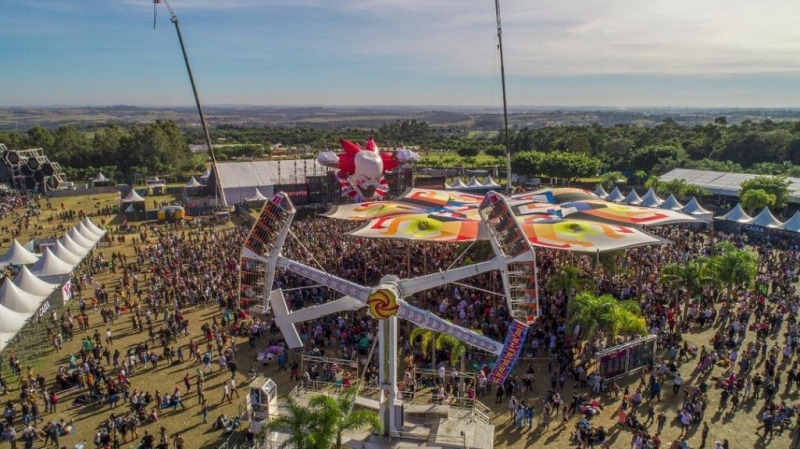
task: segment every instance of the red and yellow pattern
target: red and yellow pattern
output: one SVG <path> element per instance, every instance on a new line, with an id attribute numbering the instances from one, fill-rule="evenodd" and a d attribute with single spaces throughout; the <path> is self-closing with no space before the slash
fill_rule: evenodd
<path id="1" fill-rule="evenodd" d="M 367 300 L 367 305 L 372 316 L 377 319 L 384 320 L 394 315 L 396 315 L 399 307 L 397 301 L 397 297 L 394 291 L 387 289 L 380 289 L 371 294 Z"/>

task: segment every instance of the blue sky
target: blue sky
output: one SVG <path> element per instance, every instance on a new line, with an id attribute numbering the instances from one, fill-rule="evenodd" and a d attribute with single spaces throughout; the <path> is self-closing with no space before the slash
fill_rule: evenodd
<path id="1" fill-rule="evenodd" d="M 502 106 L 493 0 L 173 0 L 205 104 L 282 105 L 459 105 Z M 509 104 L 513 106 L 643 106 L 800 107 L 800 29 L 794 22 L 800 15 L 800 2 L 788 0 L 670 0 L 566 0 L 501 0 Z M 158 28 L 152 29 L 152 0 L 42 0 L 4 1 L 0 10 L 0 106 L 57 105 L 191 105 L 192 99 L 177 40 L 165 8 L 159 7 Z"/>

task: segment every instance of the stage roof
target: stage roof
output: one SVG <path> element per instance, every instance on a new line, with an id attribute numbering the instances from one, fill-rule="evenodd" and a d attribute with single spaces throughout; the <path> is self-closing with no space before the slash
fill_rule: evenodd
<path id="1" fill-rule="evenodd" d="M 757 176 L 756 174 L 722 172 L 677 168 L 661 176 L 659 180 L 666 181 L 670 181 L 676 179 L 684 179 L 687 183 L 705 188 L 713 194 L 728 196 L 738 196 L 741 183 Z M 789 177 L 790 185 L 789 184 L 790 197 L 792 202 L 800 202 L 800 178 Z"/>

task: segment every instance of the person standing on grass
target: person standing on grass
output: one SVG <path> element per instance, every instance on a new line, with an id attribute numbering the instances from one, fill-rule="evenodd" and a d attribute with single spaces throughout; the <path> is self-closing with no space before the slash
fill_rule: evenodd
<path id="1" fill-rule="evenodd" d="M 230 388 L 230 394 L 231 398 L 234 393 L 235 393 L 237 398 L 239 398 L 238 390 L 237 389 L 236 382 L 235 378 L 231 378 L 229 382 Z"/>

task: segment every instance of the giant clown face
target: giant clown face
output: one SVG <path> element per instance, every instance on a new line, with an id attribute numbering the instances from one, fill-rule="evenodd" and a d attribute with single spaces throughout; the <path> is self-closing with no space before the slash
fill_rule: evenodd
<path id="1" fill-rule="evenodd" d="M 379 155 L 373 151 L 362 151 L 357 152 L 354 158 L 354 163 L 355 167 L 353 175 L 349 176 L 348 180 L 351 187 L 364 199 L 374 199 L 383 179 L 383 161 Z"/>

